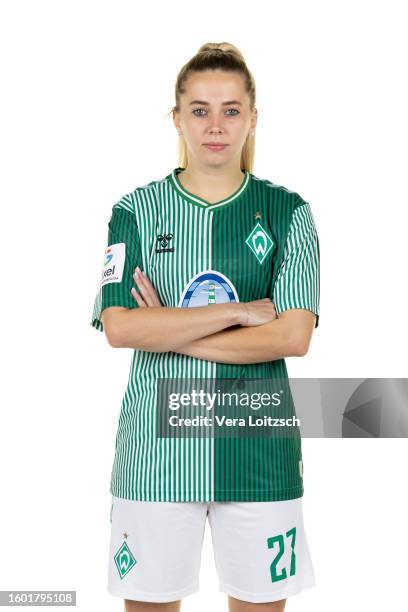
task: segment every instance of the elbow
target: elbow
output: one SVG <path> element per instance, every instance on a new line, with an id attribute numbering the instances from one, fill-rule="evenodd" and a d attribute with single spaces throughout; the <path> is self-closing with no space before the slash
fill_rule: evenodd
<path id="1" fill-rule="evenodd" d="M 124 348 L 124 341 L 123 337 L 121 312 L 116 312 L 125 310 L 127 309 L 119 307 L 121 308 L 109 308 L 101 313 L 101 320 L 104 332 L 109 345 L 114 348 Z"/>
<path id="2" fill-rule="evenodd" d="M 310 338 L 305 336 L 304 334 L 294 333 L 293 332 L 288 334 L 287 341 L 288 352 L 288 356 L 302 357 L 306 355 L 309 349 L 310 342 Z"/>
<path id="3" fill-rule="evenodd" d="M 304 339 L 297 334 L 293 334 L 290 330 L 285 336 L 284 341 L 284 357 L 300 357 L 305 355 L 308 351 L 308 347 Z"/>
<path id="4" fill-rule="evenodd" d="M 295 344 L 295 346 L 296 356 L 301 357 L 305 356 L 308 352 L 309 351 L 310 341 L 307 341 L 303 339 L 302 340 L 298 340 Z"/>
<path id="5" fill-rule="evenodd" d="M 114 348 L 123 348 L 123 346 L 116 338 L 108 338 L 108 342 L 111 347 Z"/>
<path id="6" fill-rule="evenodd" d="M 166 345 L 168 339 L 162 336 L 158 337 L 156 333 L 152 333 L 148 327 L 141 324 L 136 326 L 138 329 L 137 333 L 133 328 L 131 332 L 126 317 L 120 312 L 104 316 L 103 328 L 109 345 L 114 348 L 130 348 L 136 350 L 141 350 L 151 352 L 162 352 L 170 350 Z M 124 307 L 122 310 L 126 310 Z"/>
<path id="7" fill-rule="evenodd" d="M 305 356 L 306 355 L 308 351 L 308 347 L 306 347 L 303 345 L 299 345 L 296 352 L 296 356 L 301 357 Z"/>
<path id="8" fill-rule="evenodd" d="M 116 329 L 112 329 L 111 325 L 110 324 L 107 328 L 105 325 L 105 335 L 109 345 L 113 348 L 122 348 L 123 344 L 121 338 Z"/>
<path id="9" fill-rule="evenodd" d="M 154 351 L 161 351 L 166 349 L 160 346 L 156 346 L 155 344 L 143 337 L 137 340 L 133 338 L 131 343 L 126 339 L 119 329 L 110 327 L 109 330 L 107 328 L 105 333 L 108 342 L 111 347 L 116 348 L 131 348 L 135 350 Z"/>

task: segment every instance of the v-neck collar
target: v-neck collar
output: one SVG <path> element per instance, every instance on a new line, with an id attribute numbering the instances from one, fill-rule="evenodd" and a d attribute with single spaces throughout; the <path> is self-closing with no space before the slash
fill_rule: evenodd
<path id="1" fill-rule="evenodd" d="M 234 193 L 220 201 L 213 203 L 209 202 L 198 196 L 191 193 L 183 187 L 177 175 L 185 168 L 177 167 L 167 177 L 170 181 L 170 183 L 175 190 L 191 203 L 203 208 L 216 209 L 226 206 L 234 202 L 246 192 L 250 183 L 251 173 L 246 170 L 242 171 L 244 175 L 243 181 L 238 189 Z"/>

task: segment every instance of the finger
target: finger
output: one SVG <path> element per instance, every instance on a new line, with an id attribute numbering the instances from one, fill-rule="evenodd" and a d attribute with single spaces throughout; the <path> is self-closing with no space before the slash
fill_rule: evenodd
<path id="1" fill-rule="evenodd" d="M 149 288 L 142 277 L 141 273 L 135 270 L 133 277 L 142 296 L 148 306 L 156 306 L 155 301 Z"/>
<path id="2" fill-rule="evenodd" d="M 142 281 L 145 285 L 154 303 L 154 305 L 161 306 L 161 304 L 156 291 L 153 285 L 150 280 L 147 276 L 145 272 L 144 271 L 140 273 L 140 277 Z"/>
<path id="3" fill-rule="evenodd" d="M 149 278 L 147 276 L 144 271 L 140 272 L 139 276 L 141 280 L 144 284 L 155 305 L 161 305 L 159 300 L 155 289 Z"/>
<path id="4" fill-rule="evenodd" d="M 131 293 L 134 298 L 140 307 L 147 307 L 147 306 L 141 295 L 137 292 L 135 288 L 132 287 L 131 289 Z"/>
<path id="5" fill-rule="evenodd" d="M 157 306 L 161 305 L 156 292 L 149 278 L 145 275 L 144 271 L 143 274 L 137 266 L 135 272 L 134 277 L 136 281 L 140 287 L 143 291 L 143 296 L 149 300 L 149 306 Z"/>
<path id="6" fill-rule="evenodd" d="M 135 288 L 132 287 L 131 290 L 132 295 L 135 299 L 140 307 L 147 307 L 147 305 L 143 299 L 138 293 Z"/>

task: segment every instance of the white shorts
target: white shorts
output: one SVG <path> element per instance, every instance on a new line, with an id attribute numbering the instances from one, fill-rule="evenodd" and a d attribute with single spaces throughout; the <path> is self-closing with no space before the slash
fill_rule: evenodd
<path id="1" fill-rule="evenodd" d="M 256 603 L 275 601 L 286 598 L 315 585 L 315 578 L 304 527 L 302 509 L 302 497 L 285 501 L 257 502 L 156 502 L 129 500 L 112 496 L 111 515 L 111 533 L 108 576 L 108 593 L 126 599 L 153 602 L 166 602 L 175 601 L 200 590 L 199 577 L 202 546 L 207 515 L 210 524 L 216 567 L 219 579 L 219 590 L 244 601 Z"/>

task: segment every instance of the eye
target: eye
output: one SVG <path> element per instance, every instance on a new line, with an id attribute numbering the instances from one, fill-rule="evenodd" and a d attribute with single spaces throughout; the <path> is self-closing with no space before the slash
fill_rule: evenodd
<path id="1" fill-rule="evenodd" d="M 205 115 L 200 113 L 200 111 L 204 111 L 205 114 L 206 110 L 205 108 L 196 108 L 198 109 L 194 109 L 192 112 L 194 115 L 200 117 Z M 233 111 L 234 114 L 230 114 L 229 116 L 235 116 L 241 112 L 239 110 L 234 108 L 230 108 L 225 112 L 229 113 L 229 111 Z"/>

